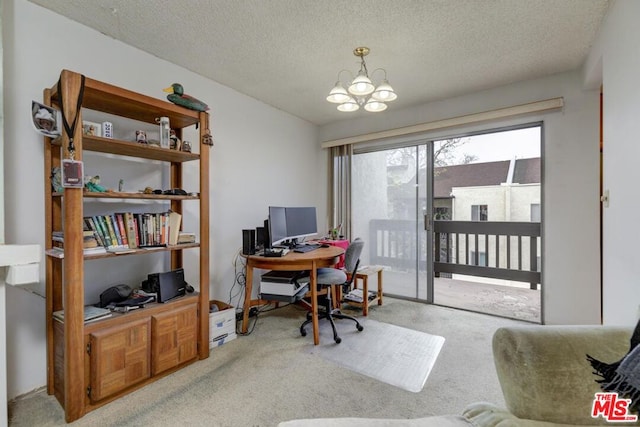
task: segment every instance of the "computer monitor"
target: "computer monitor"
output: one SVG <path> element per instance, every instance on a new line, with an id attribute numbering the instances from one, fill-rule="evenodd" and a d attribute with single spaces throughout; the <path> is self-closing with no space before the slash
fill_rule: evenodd
<path id="1" fill-rule="evenodd" d="M 276 245 L 282 242 L 288 238 L 287 232 L 286 221 L 286 215 L 284 207 L 277 207 L 269 206 L 269 218 L 268 222 L 269 230 L 269 236 L 271 245 Z"/>
<path id="2" fill-rule="evenodd" d="M 317 230 L 316 207 L 291 207 L 285 209 L 286 222 L 287 232 L 289 239 L 299 239 L 317 235 Z"/>
<path id="3" fill-rule="evenodd" d="M 298 239 L 318 234 L 317 233 L 316 207 L 279 207 L 269 206 L 269 231 L 270 241 L 272 245 L 278 245 L 286 241 L 294 246 Z"/>

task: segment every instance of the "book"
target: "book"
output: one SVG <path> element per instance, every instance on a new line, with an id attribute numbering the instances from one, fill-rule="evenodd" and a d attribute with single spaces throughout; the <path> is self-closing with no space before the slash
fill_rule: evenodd
<path id="1" fill-rule="evenodd" d="M 120 237 L 123 246 L 129 246 L 128 239 L 124 222 L 124 217 L 123 213 L 115 213 L 113 216 L 115 223 L 116 223 L 120 233 Z"/>
<path id="2" fill-rule="evenodd" d="M 169 215 L 169 238 L 168 243 L 171 245 L 176 245 L 178 242 L 178 238 L 180 230 L 180 226 L 182 217 L 182 215 L 176 212 L 170 211 L 168 217 Z"/>
<path id="3" fill-rule="evenodd" d="M 129 247 L 134 249 L 138 247 L 137 241 L 135 221 L 134 220 L 133 214 L 129 212 L 125 212 L 123 215 L 124 222 L 126 229 L 126 233 Z"/>
<path id="4" fill-rule="evenodd" d="M 136 250 L 125 246 L 120 246 L 118 247 L 111 247 L 107 249 L 106 248 L 106 252 L 117 254 L 133 253 Z"/>
<path id="5" fill-rule="evenodd" d="M 108 220 L 109 225 L 114 231 L 116 238 L 117 244 L 120 246 L 124 246 L 124 243 L 122 237 L 120 233 L 120 229 L 118 225 L 118 222 L 115 216 L 116 215 L 106 215 L 106 219 Z"/>
<path id="6" fill-rule="evenodd" d="M 113 316 L 110 310 L 89 305 L 84 307 L 84 321 L 85 323 L 99 320 Z M 57 320 L 64 323 L 64 310 L 61 310 L 53 312 L 53 317 Z"/>
<path id="7" fill-rule="evenodd" d="M 196 237 L 195 233 L 191 232 L 179 232 L 177 242 L 178 244 L 195 243 L 196 239 Z"/>
<path id="8" fill-rule="evenodd" d="M 103 215 L 102 218 L 111 238 L 111 247 L 116 246 L 120 246 L 121 244 L 117 238 L 114 227 L 113 226 L 111 218 L 109 215 Z"/>
<path id="9" fill-rule="evenodd" d="M 93 218 L 89 216 L 90 217 L 85 217 L 84 220 L 88 227 L 93 231 L 96 238 L 100 246 L 107 246 L 107 245 L 102 234 L 95 223 Z"/>
<path id="10" fill-rule="evenodd" d="M 111 238 L 106 226 L 103 222 L 101 217 L 99 216 L 94 216 L 93 221 L 103 238 L 105 247 L 109 247 L 112 246 Z"/>

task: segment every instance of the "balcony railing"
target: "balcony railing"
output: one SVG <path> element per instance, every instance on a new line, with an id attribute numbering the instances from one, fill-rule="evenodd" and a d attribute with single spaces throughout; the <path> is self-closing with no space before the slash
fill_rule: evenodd
<path id="1" fill-rule="evenodd" d="M 434 262 L 433 267 L 436 278 L 443 273 L 459 274 L 507 280 L 529 283 L 531 289 L 536 289 L 541 282 L 541 275 L 538 264 L 538 255 L 540 235 L 540 223 L 534 222 L 443 221 L 437 219 L 433 222 L 434 234 Z M 423 225 L 410 220 L 391 220 L 375 219 L 370 221 L 370 262 L 401 269 L 418 268 L 423 271 L 427 269 L 426 256 L 426 245 L 424 241 L 417 242 L 416 235 Z"/>

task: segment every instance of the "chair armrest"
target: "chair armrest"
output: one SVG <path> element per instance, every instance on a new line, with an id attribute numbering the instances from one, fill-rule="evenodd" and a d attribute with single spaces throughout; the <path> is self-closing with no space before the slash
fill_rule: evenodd
<path id="1" fill-rule="evenodd" d="M 507 407 L 512 414 L 519 418 L 568 424 L 582 424 L 586 425 L 603 424 L 604 419 L 591 419 L 591 411 L 595 393 L 601 391 L 592 368 L 586 358 L 587 354 L 608 363 L 620 360 L 629 350 L 632 328 L 596 326 L 534 326 L 499 328 L 493 336 L 493 351 L 496 368 Z"/>

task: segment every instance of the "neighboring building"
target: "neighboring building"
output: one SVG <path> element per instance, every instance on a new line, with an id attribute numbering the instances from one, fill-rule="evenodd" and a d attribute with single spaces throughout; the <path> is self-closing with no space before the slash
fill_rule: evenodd
<path id="1" fill-rule="evenodd" d="M 434 183 L 434 201 L 435 219 L 462 221 L 475 221 L 540 222 L 541 218 L 540 171 L 540 158 L 531 158 L 496 162 L 449 166 L 436 169 Z M 496 266 L 495 237 L 491 237 L 485 246 L 485 236 L 480 235 L 476 246 L 470 242 L 467 249 L 463 240 L 458 248 L 453 247 L 452 251 L 460 257 L 468 256 L 469 264 Z M 522 244 L 522 253 L 512 252 L 510 264 L 517 265 L 519 256 L 524 270 L 530 269 L 529 256 L 529 244 Z M 506 251 L 500 250 L 499 266 L 507 266 Z M 541 245 L 538 243 L 537 268 L 540 268 Z M 506 236 L 500 236 L 500 248 L 506 248 Z M 482 279 L 483 282 L 514 284 L 492 279 Z M 458 279 L 466 279 L 460 275 L 452 275 Z M 510 242 L 514 247 L 517 242 Z"/>
<path id="2" fill-rule="evenodd" d="M 541 186 L 540 182 L 541 170 L 540 158 L 516 159 L 483 163 L 475 163 L 438 167 L 434 169 L 434 220 L 473 221 L 541 222 Z M 389 185 L 388 190 L 389 212 L 393 214 L 392 219 L 403 220 L 415 217 L 415 182 L 425 182 L 425 170 L 421 168 L 417 181 L 415 175 L 399 185 Z M 468 264 L 485 265 L 487 255 L 489 266 L 496 266 L 495 237 L 489 237 L 489 242 L 485 246 L 485 235 L 479 235 L 477 244 L 470 242 L 468 249 L 463 239 L 456 248 L 452 241 L 450 256 L 464 264 L 468 256 Z M 523 241 L 521 254 L 512 251 L 510 265 L 517 265 L 520 257 L 524 271 L 529 269 L 529 244 Z M 475 281 L 505 284 L 515 284 L 501 280 L 474 278 Z M 499 263 L 501 267 L 507 265 L 506 252 L 501 249 Z M 392 171 L 388 171 L 389 176 L 399 177 L 403 173 L 396 168 Z M 506 248 L 506 236 L 500 236 L 500 248 Z M 541 246 L 538 241 L 538 270 L 540 265 Z M 458 279 L 471 279 L 465 276 L 452 275 Z M 419 202 L 423 206 L 427 206 L 424 196 Z M 514 248 L 518 242 L 512 241 L 511 244 Z"/>

